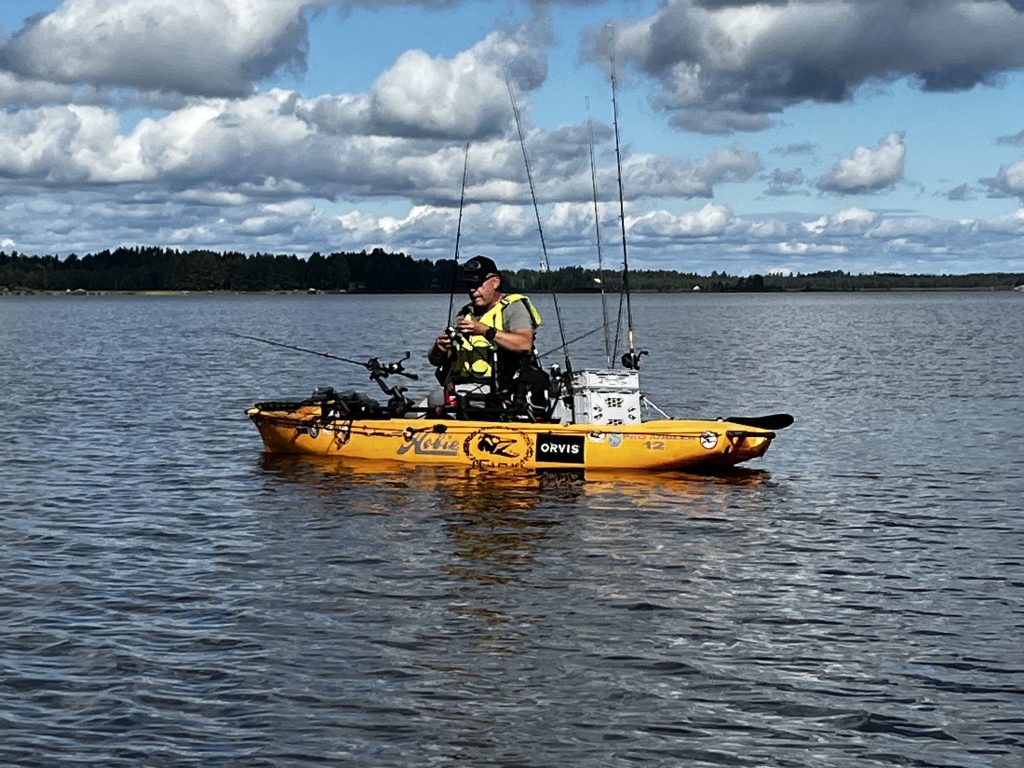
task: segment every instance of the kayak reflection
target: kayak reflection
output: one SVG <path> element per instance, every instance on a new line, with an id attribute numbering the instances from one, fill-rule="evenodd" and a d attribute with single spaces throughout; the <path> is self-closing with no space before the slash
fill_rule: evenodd
<path id="1" fill-rule="evenodd" d="M 396 594 L 405 594 L 409 583 L 430 584 L 428 594 L 444 603 L 436 619 L 446 627 L 450 621 L 466 641 L 495 653 L 518 653 L 524 629 L 515 618 L 537 600 L 536 589 L 575 589 L 579 582 L 594 585 L 594 571 L 605 558 L 639 557 L 660 538 L 684 535 L 689 519 L 722 515 L 722 509 L 736 509 L 735 496 L 755 493 L 772 484 L 766 471 L 745 470 L 712 476 L 667 472 L 553 472 L 531 473 L 451 467 L 412 467 L 394 462 L 345 461 L 326 457 L 263 454 L 258 465 L 282 505 L 283 526 L 293 531 L 308 528 L 321 540 L 330 535 L 342 558 L 358 559 L 360 551 L 370 551 L 375 564 L 375 584 L 399 582 Z M 612 582 L 601 589 L 617 594 L 623 587 Z"/>

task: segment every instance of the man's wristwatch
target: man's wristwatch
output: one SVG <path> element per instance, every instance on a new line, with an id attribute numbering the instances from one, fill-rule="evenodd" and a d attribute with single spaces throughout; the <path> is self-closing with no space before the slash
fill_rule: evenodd
<path id="1" fill-rule="evenodd" d="M 493 327 L 489 327 L 484 334 L 485 339 L 490 342 L 494 342 L 497 333 L 497 329 Z"/>

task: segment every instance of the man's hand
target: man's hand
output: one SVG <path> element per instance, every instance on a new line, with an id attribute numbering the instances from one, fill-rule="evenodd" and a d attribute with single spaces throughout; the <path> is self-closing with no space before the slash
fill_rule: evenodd
<path id="1" fill-rule="evenodd" d="M 482 323 L 472 317 L 467 317 L 459 317 L 456 326 L 457 331 L 465 335 L 483 335 L 490 326 Z"/>
<path id="2" fill-rule="evenodd" d="M 432 346 L 428 352 L 428 361 L 432 364 L 438 366 L 443 364 L 452 356 L 453 350 L 453 345 L 451 337 L 446 332 L 437 336 Z"/>

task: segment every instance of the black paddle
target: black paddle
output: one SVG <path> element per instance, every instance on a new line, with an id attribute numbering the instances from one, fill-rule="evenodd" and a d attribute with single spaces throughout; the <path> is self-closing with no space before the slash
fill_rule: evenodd
<path id="1" fill-rule="evenodd" d="M 755 417 L 731 416 L 723 420 L 730 422 L 767 430 L 780 430 L 786 428 L 794 423 L 794 417 L 788 414 L 773 414 L 764 416 Z"/>

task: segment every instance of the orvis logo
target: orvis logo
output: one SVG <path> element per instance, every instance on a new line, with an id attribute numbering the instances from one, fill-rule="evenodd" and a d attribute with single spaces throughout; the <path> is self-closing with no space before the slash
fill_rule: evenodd
<path id="1" fill-rule="evenodd" d="M 537 463 L 563 463 L 584 464 L 584 436 L 561 436 L 550 434 L 539 434 L 537 440 L 536 459 Z"/>

